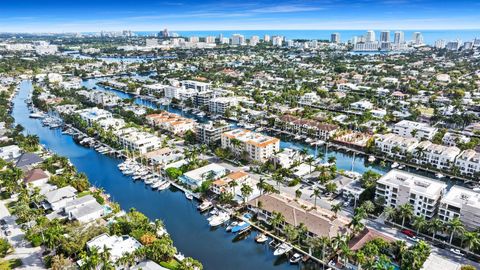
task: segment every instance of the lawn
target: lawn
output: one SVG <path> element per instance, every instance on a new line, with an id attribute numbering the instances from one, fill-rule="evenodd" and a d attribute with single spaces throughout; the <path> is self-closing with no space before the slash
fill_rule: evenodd
<path id="1" fill-rule="evenodd" d="M 161 262 L 160 264 L 161 266 L 166 268 L 169 269 L 173 270 L 177 269 L 177 268 L 179 264 L 176 260 L 173 259 L 168 262 Z M 1 268 L 0 270 L 2 270 Z"/>
<path id="2" fill-rule="evenodd" d="M 0 261 L 0 270 L 7 270 L 16 268 L 21 266 L 22 264 L 21 260 L 19 259 L 13 259 L 9 260 L 4 260 Z"/>

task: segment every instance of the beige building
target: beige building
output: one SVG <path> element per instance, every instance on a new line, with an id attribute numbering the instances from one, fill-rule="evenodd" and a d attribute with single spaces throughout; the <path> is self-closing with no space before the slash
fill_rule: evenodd
<path id="1" fill-rule="evenodd" d="M 441 201 L 438 215 L 441 220 L 447 222 L 456 217 L 460 219 L 467 228 L 472 230 L 477 229 L 480 225 L 480 193 L 474 191 L 460 186 L 454 185 L 449 191 Z"/>
<path id="2" fill-rule="evenodd" d="M 432 218 L 435 214 L 441 198 L 445 192 L 447 186 L 445 183 L 422 176 L 399 170 L 392 170 L 377 180 L 376 193 L 376 199 L 384 198 L 385 202 L 384 205 L 396 208 L 397 207 L 404 204 L 411 204 L 414 209 L 414 214 L 418 216 L 423 216 L 427 219 Z"/>
<path id="3" fill-rule="evenodd" d="M 237 155 L 247 154 L 249 159 L 261 162 L 265 162 L 266 161 L 277 152 L 280 150 L 280 139 L 253 132 L 248 130 L 240 129 L 234 129 L 226 132 L 221 135 L 221 142 L 222 148 L 230 149 L 234 151 Z M 236 145 L 236 140 L 239 145 Z"/>
<path id="4" fill-rule="evenodd" d="M 149 125 L 163 129 L 168 131 L 174 134 L 182 134 L 189 130 L 194 130 L 195 128 L 196 122 L 192 120 L 173 113 L 164 112 L 157 114 L 152 114 L 145 117 Z"/>

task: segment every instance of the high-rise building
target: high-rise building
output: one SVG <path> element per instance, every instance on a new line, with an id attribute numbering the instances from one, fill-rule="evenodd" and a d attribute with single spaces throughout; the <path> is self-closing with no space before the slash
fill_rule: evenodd
<path id="1" fill-rule="evenodd" d="M 383 42 L 390 42 L 390 31 L 382 31 L 381 34 L 380 41 Z"/>
<path id="2" fill-rule="evenodd" d="M 448 50 L 457 51 L 460 47 L 461 41 L 459 40 L 454 40 L 456 41 L 451 41 L 447 43 L 446 48 Z"/>
<path id="3" fill-rule="evenodd" d="M 270 42 L 270 36 L 268 35 L 264 35 L 264 40 L 263 38 L 264 42 Z"/>
<path id="4" fill-rule="evenodd" d="M 423 45 L 424 43 L 423 36 L 421 32 L 414 32 L 413 35 L 413 43 L 416 45 Z"/>
<path id="5" fill-rule="evenodd" d="M 199 41 L 199 37 L 197 36 L 193 36 L 189 37 L 189 42 L 194 43 L 198 43 Z"/>
<path id="6" fill-rule="evenodd" d="M 165 28 L 162 33 L 162 37 L 164 38 L 168 38 L 169 37 L 169 33 L 167 28 Z"/>
<path id="7" fill-rule="evenodd" d="M 366 37 L 366 42 L 374 42 L 376 40 L 375 36 L 375 32 L 372 30 L 368 30 L 370 31 L 367 31 L 366 35 L 365 39 Z"/>
<path id="8" fill-rule="evenodd" d="M 252 46 L 256 46 L 259 42 L 260 39 L 259 36 L 254 35 L 254 36 L 251 37 L 249 43 Z"/>
<path id="9" fill-rule="evenodd" d="M 154 47 L 158 46 L 158 40 L 155 38 L 147 38 L 146 41 L 146 46 L 149 47 Z"/>
<path id="10" fill-rule="evenodd" d="M 338 33 L 332 33 L 331 36 L 330 42 L 333 43 L 340 43 L 340 34 Z"/>
<path id="11" fill-rule="evenodd" d="M 464 42 L 463 49 L 464 50 L 469 50 L 473 49 L 473 42 L 469 41 L 468 42 Z"/>
<path id="12" fill-rule="evenodd" d="M 435 43 L 435 48 L 440 49 L 444 49 L 446 46 L 446 41 L 442 39 L 438 40 Z"/>
<path id="13" fill-rule="evenodd" d="M 473 46 L 476 47 L 480 47 L 480 39 L 479 38 L 475 38 L 474 43 L 473 41 Z"/>
<path id="14" fill-rule="evenodd" d="M 215 36 L 208 36 L 205 38 L 205 42 L 211 44 L 215 43 Z"/>
<path id="15" fill-rule="evenodd" d="M 394 44 L 399 45 L 399 44 L 403 44 L 405 42 L 404 33 L 403 31 L 396 31 L 394 34 Z"/>
<path id="16" fill-rule="evenodd" d="M 275 46 L 282 46 L 283 42 L 283 37 L 281 36 L 273 36 L 272 39 L 272 44 Z"/>
<path id="17" fill-rule="evenodd" d="M 243 35 L 237 34 L 233 34 L 232 37 L 232 45 L 244 45 L 245 43 L 245 37 Z"/>

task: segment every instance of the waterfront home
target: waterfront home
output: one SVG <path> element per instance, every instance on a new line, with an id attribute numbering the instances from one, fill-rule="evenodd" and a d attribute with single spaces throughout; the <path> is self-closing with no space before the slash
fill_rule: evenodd
<path id="1" fill-rule="evenodd" d="M 21 156 L 22 152 L 22 150 L 16 145 L 10 145 L 6 146 L 0 147 L 0 158 L 6 161 L 10 161 L 15 159 Z"/>
<path id="2" fill-rule="evenodd" d="M 357 234 L 349 241 L 348 245 L 350 249 L 350 250 L 355 251 L 359 250 L 367 243 L 376 239 L 382 239 L 389 243 L 392 242 L 396 241 L 396 239 L 378 231 L 372 228 L 366 227 L 361 231 L 361 232 Z"/>
<path id="3" fill-rule="evenodd" d="M 406 120 L 402 120 L 394 125 L 392 133 L 405 137 L 411 137 L 415 138 L 419 140 L 431 140 L 435 134 L 438 130 L 437 128 L 431 127 L 427 124 Z"/>
<path id="4" fill-rule="evenodd" d="M 141 262 L 129 268 L 132 270 L 168 270 L 168 268 L 163 267 L 156 263 L 152 261 L 147 259 L 147 260 Z"/>
<path id="5" fill-rule="evenodd" d="M 351 219 L 341 216 L 335 217 L 334 213 L 326 209 L 319 208 L 315 209 L 308 209 L 304 206 L 304 202 L 301 200 L 296 201 L 281 194 L 264 194 L 248 202 L 248 209 L 256 215 L 259 220 L 269 223 L 272 217 L 274 212 L 282 214 L 285 221 L 278 229 L 283 230 L 286 224 L 297 226 L 302 223 L 308 228 L 308 237 L 318 237 L 323 236 L 332 238 L 338 235 L 336 234 L 344 234 L 349 232 L 348 225 Z"/>
<path id="6" fill-rule="evenodd" d="M 187 118 L 181 116 L 177 114 L 171 113 L 165 111 L 157 114 L 151 114 L 146 116 L 147 123 L 153 127 L 157 127 L 170 132 L 173 134 L 182 134 L 189 130 L 194 130 L 196 123 L 194 120 Z"/>
<path id="7" fill-rule="evenodd" d="M 108 249 L 110 254 L 110 261 L 115 262 L 120 258 L 126 254 L 130 254 L 141 247 L 142 247 L 142 244 L 132 237 L 127 235 L 118 236 L 116 235 L 111 236 L 106 233 L 104 233 L 93 238 L 86 243 L 88 249 L 96 248 L 99 253 L 103 252 L 104 248 Z M 82 264 L 81 261 L 77 263 Z"/>
<path id="8" fill-rule="evenodd" d="M 442 143 L 445 145 L 450 146 L 457 146 L 458 143 L 466 143 L 470 142 L 470 138 L 464 135 L 450 132 L 446 132 L 443 137 L 442 139 Z"/>
<path id="9" fill-rule="evenodd" d="M 375 135 L 375 145 L 377 149 L 391 157 L 405 158 L 408 153 L 413 153 L 419 142 L 416 138 L 412 138 L 404 137 L 391 133 L 386 134 L 379 134 Z"/>
<path id="10" fill-rule="evenodd" d="M 18 158 L 16 162 L 15 166 L 25 172 L 34 167 L 42 162 L 43 162 L 43 158 L 42 158 L 38 155 L 34 153 L 22 153 Z"/>
<path id="11" fill-rule="evenodd" d="M 117 118 L 105 118 L 107 119 L 102 119 L 98 121 L 97 122 L 100 127 L 105 130 L 117 130 L 122 128 L 125 126 L 125 122 L 123 119 Z"/>
<path id="12" fill-rule="evenodd" d="M 221 134 L 230 130 L 234 127 L 224 120 L 214 121 L 210 121 L 207 123 L 202 123 L 197 125 L 195 129 L 196 139 L 200 142 L 209 145 L 218 143 L 221 139 Z"/>
<path id="13" fill-rule="evenodd" d="M 404 204 L 410 204 L 413 206 L 414 214 L 417 216 L 423 216 L 427 219 L 431 219 L 436 213 L 441 198 L 446 191 L 447 186 L 445 183 L 429 178 L 403 171 L 393 169 L 381 177 L 377 182 L 375 195 L 376 200 L 383 199 L 385 207 L 389 206 L 395 208 Z"/>
<path id="14" fill-rule="evenodd" d="M 283 168 L 290 168 L 293 164 L 301 162 L 305 157 L 302 156 L 297 150 L 289 148 L 284 148 L 281 152 L 277 153 L 271 157 L 271 160 L 275 166 L 275 167 L 279 166 Z"/>
<path id="15" fill-rule="evenodd" d="M 48 173 L 38 168 L 36 168 L 29 171 L 28 171 L 23 180 L 26 185 L 30 185 L 34 187 L 40 187 L 47 183 L 49 179 L 49 177 Z"/>
<path id="16" fill-rule="evenodd" d="M 230 131 L 224 132 L 221 136 L 221 142 L 222 148 L 232 150 L 238 156 L 245 154 L 248 159 L 260 162 L 266 162 L 272 155 L 280 150 L 280 141 L 278 138 L 272 137 L 258 133 L 243 129 L 235 129 Z"/>
<path id="17" fill-rule="evenodd" d="M 137 129 L 132 127 L 133 128 L 126 128 L 118 130 L 114 132 L 118 139 L 120 144 L 125 148 L 131 151 L 137 152 L 141 154 L 144 154 L 159 148 L 161 146 L 162 142 L 160 138 L 150 133 L 141 131 Z"/>
<path id="18" fill-rule="evenodd" d="M 327 140 L 334 136 L 338 129 L 338 126 L 330 124 L 324 123 L 315 120 L 307 119 L 303 119 L 292 115 L 284 115 L 275 121 L 275 127 L 293 134 L 296 135 L 303 135 L 317 138 L 323 140 Z"/>
<path id="19" fill-rule="evenodd" d="M 82 197 L 81 197 L 67 202 L 63 210 L 65 214 L 69 220 L 76 220 L 80 222 L 85 223 L 90 222 L 99 218 L 103 216 L 104 212 L 104 207 L 97 202 L 95 198 L 91 195 L 87 195 Z"/>
<path id="20" fill-rule="evenodd" d="M 88 126 L 92 126 L 93 124 L 94 123 L 99 121 L 99 120 L 111 118 L 113 117 L 112 113 L 106 110 L 95 107 L 91 107 L 93 108 L 88 108 L 80 110 L 75 111 L 80 117 L 83 120 L 87 122 Z"/>
<path id="21" fill-rule="evenodd" d="M 181 176 L 179 178 L 181 182 L 193 188 L 200 187 L 203 182 L 208 180 L 212 181 L 218 179 L 228 173 L 228 170 L 224 167 L 218 164 L 213 163 L 207 165 L 185 173 Z"/>
<path id="22" fill-rule="evenodd" d="M 459 218 L 466 227 L 471 230 L 477 230 L 480 226 L 480 193 L 474 191 L 470 189 L 456 185 L 453 186 L 441 200 L 438 215 L 439 219 L 445 222 L 448 222 L 454 218 Z"/>
<path id="23" fill-rule="evenodd" d="M 448 170 L 454 165 L 455 159 L 461 152 L 460 148 L 440 145 L 435 144 L 429 141 L 421 141 L 416 147 L 413 154 L 414 158 L 414 162 L 421 165 L 426 165 L 434 167 L 441 170 Z"/>
<path id="24" fill-rule="evenodd" d="M 42 204 L 45 209 L 51 209 L 55 211 L 60 209 L 66 206 L 67 202 L 74 200 L 76 195 L 77 190 L 71 186 L 66 186 L 64 187 L 55 189 L 51 191 L 49 191 L 44 194 L 45 198 L 44 202 Z"/>
<path id="25" fill-rule="evenodd" d="M 143 156 L 149 161 L 149 164 L 156 165 L 164 165 L 172 162 L 182 157 L 182 154 L 175 154 L 175 153 L 172 149 L 168 147 L 164 147 L 144 154 Z"/>
<path id="26" fill-rule="evenodd" d="M 236 192 L 240 190 L 242 184 L 250 184 L 251 180 L 249 174 L 243 171 L 237 171 L 229 174 L 219 179 L 214 181 L 211 186 L 211 191 L 216 194 L 221 194 L 227 192 L 234 194 L 238 194 Z M 231 182 L 236 182 L 236 183 L 233 187 Z"/>
<path id="27" fill-rule="evenodd" d="M 459 168 L 461 174 L 472 177 L 475 176 L 479 176 L 480 172 L 480 153 L 475 150 L 469 149 L 468 149 L 464 151 L 456 158 L 455 165 L 458 169 Z"/>

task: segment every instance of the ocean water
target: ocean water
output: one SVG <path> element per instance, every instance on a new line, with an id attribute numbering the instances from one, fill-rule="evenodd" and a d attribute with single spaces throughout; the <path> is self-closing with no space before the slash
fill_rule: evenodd
<path id="1" fill-rule="evenodd" d="M 241 34 L 248 38 L 254 35 L 258 35 L 261 39 L 266 34 L 272 36 L 277 35 L 286 37 L 288 39 L 310 39 L 329 40 L 332 33 L 339 33 L 342 41 L 349 41 L 352 37 L 364 35 L 368 29 L 363 30 L 227 30 L 197 31 L 179 31 L 171 30 L 171 32 L 175 32 L 184 37 L 197 36 L 201 37 L 210 36 L 218 36 L 222 34 L 225 37 L 230 37 L 234 34 Z M 480 38 L 480 29 L 468 30 L 460 29 L 462 30 L 402 30 L 405 34 L 405 40 L 413 40 L 413 32 L 422 32 L 425 44 L 433 45 L 436 40 L 443 39 L 448 41 L 459 39 L 463 41 L 470 41 L 476 38 Z M 379 39 L 381 30 L 390 30 L 391 36 L 391 40 L 393 40 L 395 29 L 375 29 L 377 41 Z M 157 33 L 152 31 L 134 32 L 140 35 L 153 35 Z"/>

